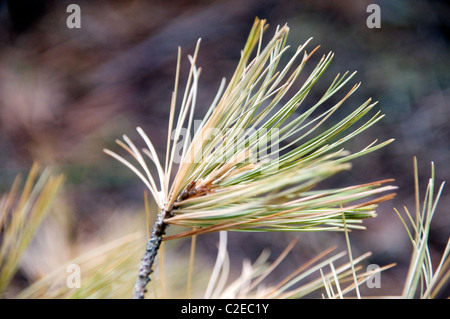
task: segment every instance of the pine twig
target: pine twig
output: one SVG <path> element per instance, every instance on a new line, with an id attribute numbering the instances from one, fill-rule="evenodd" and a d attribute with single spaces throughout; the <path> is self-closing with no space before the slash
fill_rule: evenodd
<path id="1" fill-rule="evenodd" d="M 146 250 L 144 256 L 141 261 L 139 273 L 135 285 L 134 290 L 133 299 L 144 299 L 146 291 L 146 286 L 151 279 L 150 278 L 151 273 L 153 272 L 152 267 L 161 244 L 165 232 L 168 225 L 163 221 L 172 215 L 171 209 L 168 211 L 163 208 L 158 215 L 156 220 L 153 226 L 151 235 L 146 247 Z"/>

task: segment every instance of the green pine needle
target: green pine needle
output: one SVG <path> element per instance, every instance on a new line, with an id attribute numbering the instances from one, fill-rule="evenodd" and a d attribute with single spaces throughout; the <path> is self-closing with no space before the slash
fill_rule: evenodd
<path id="1" fill-rule="evenodd" d="M 178 60 L 176 78 L 170 113 L 169 132 L 165 165 L 161 164 L 152 143 L 142 129 L 137 129 L 148 147 L 141 152 L 127 136 L 119 144 L 137 161 L 138 165 L 109 150 L 104 151 L 119 160 L 136 173 L 149 189 L 160 209 L 171 213 L 163 222 L 195 229 L 164 238 L 169 239 L 217 231 L 306 231 L 343 230 L 342 215 L 344 211 L 348 228 L 364 228 L 358 223 L 365 218 L 374 217 L 377 204 L 394 196 L 391 192 L 395 187 L 381 185 L 389 180 L 337 189 L 315 189 L 317 184 L 330 177 L 351 168 L 350 160 L 367 154 L 389 144 L 391 140 L 376 145 L 376 141 L 360 151 L 353 153 L 342 149 L 343 144 L 377 123 L 383 116 L 378 112 L 368 118 L 376 104 L 368 100 L 334 125 L 324 125 L 360 85 L 354 85 L 340 101 L 317 115 L 318 107 L 326 106 L 328 101 L 348 83 L 354 74 L 338 75 L 316 103 L 309 106 L 303 105 L 305 98 L 328 67 L 333 57 L 331 52 L 323 56 L 297 91 L 289 99 L 288 94 L 317 47 L 307 54 L 306 48 L 311 39 L 299 47 L 285 65 L 281 67 L 281 59 L 288 53 L 287 38 L 290 29 L 286 26 L 277 28 L 272 38 L 264 48 L 262 44 L 262 35 L 267 26 L 264 20 L 256 19 L 234 74 L 226 89 L 222 87 L 192 138 L 184 134 L 192 129 L 200 70 L 195 66 L 200 40 L 193 56 L 189 57 L 191 68 L 184 95 L 176 117 L 177 88 L 180 64 L 180 53 Z M 153 177 L 144 156 L 151 160 L 159 174 Z M 175 177 L 171 180 L 171 172 L 177 167 Z"/>

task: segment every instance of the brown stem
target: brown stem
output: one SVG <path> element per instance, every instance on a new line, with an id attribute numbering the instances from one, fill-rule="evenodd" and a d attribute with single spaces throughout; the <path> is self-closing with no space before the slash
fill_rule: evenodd
<path id="1" fill-rule="evenodd" d="M 133 299 L 144 299 L 146 291 L 146 286 L 150 280 L 150 274 L 153 272 L 152 267 L 162 241 L 162 238 L 168 225 L 164 223 L 164 219 L 170 216 L 171 212 L 163 209 L 158 215 L 154 225 L 153 226 L 151 235 L 146 247 L 146 250 L 144 256 L 141 261 L 138 277 L 135 284 L 134 290 Z"/>

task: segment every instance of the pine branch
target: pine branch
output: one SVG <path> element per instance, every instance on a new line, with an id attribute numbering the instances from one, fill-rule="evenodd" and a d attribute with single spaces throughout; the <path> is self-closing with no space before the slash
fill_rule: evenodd
<path id="1" fill-rule="evenodd" d="M 320 108 L 351 79 L 354 73 L 338 75 L 316 103 L 300 111 L 300 106 L 313 87 L 328 67 L 333 57 L 331 52 L 323 56 L 308 76 L 301 87 L 287 102 L 283 102 L 310 58 L 317 48 L 308 53 L 304 50 L 311 39 L 300 45 L 284 67 L 279 67 L 283 55 L 287 53 L 287 37 L 290 29 L 286 26 L 278 27 L 266 46 L 262 46 L 262 36 L 267 27 L 265 20 L 256 19 L 243 50 L 235 72 L 226 88 L 222 84 L 218 94 L 191 139 L 190 133 L 193 122 L 200 70 L 196 65 L 200 40 L 197 44 L 194 54 L 189 59 L 191 66 L 181 105 L 177 107 L 177 100 L 180 64 L 180 49 L 178 57 L 174 89 L 171 102 L 165 163 L 161 163 L 150 139 L 141 128 L 136 128 L 148 148 L 141 152 L 126 135 L 117 143 L 134 158 L 138 165 L 109 150 L 104 151 L 130 168 L 146 185 L 160 210 L 143 258 L 134 292 L 134 298 L 143 298 L 161 241 L 217 231 L 340 231 L 347 229 L 365 229 L 360 224 L 364 218 L 376 217 L 375 210 L 378 203 L 392 198 L 394 194 L 381 195 L 396 188 L 382 185 L 390 180 L 357 185 L 338 189 L 313 189 L 317 184 L 330 177 L 351 168 L 350 161 L 387 145 L 393 140 L 380 143 L 376 141 L 354 154 L 342 149 L 342 144 L 363 132 L 383 118 L 379 111 L 355 128 L 356 124 L 377 105 L 368 100 L 334 125 L 324 125 L 360 85 L 354 85 L 341 100 L 320 114 L 316 114 Z M 168 223 L 193 229 L 163 238 Z M 151 175 L 145 156 L 153 164 L 158 174 Z M 347 224 L 341 223 L 343 213 Z M 177 170 L 171 179 L 176 164 Z"/>
<path id="2" fill-rule="evenodd" d="M 134 291 L 133 299 L 144 299 L 146 291 L 146 285 L 151 281 L 150 276 L 153 271 L 152 267 L 156 257 L 162 241 L 162 238 L 165 234 L 166 229 L 168 225 L 163 221 L 167 218 L 172 214 L 171 211 L 167 211 L 163 209 L 158 215 L 156 221 L 153 226 L 151 235 L 146 247 L 146 250 L 144 256 L 141 261 L 138 277 L 135 284 Z"/>

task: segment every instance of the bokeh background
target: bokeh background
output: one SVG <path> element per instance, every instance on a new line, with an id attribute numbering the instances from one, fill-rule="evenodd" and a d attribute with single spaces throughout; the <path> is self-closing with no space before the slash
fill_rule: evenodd
<path id="1" fill-rule="evenodd" d="M 381 265 L 396 262 L 398 266 L 383 274 L 381 289 L 364 289 L 364 295 L 400 294 L 412 250 L 407 235 L 392 208 L 414 207 L 413 156 L 418 158 L 422 194 L 429 177 L 431 160 L 436 164 L 438 184 L 450 177 L 450 56 L 449 27 L 450 5 L 445 1 L 408 0 L 386 1 L 347 0 L 343 1 L 281 1 L 277 0 L 225 1 L 77 1 L 13 0 L 0 3 L 0 192 L 7 191 L 17 173 L 25 173 L 34 161 L 66 174 L 66 184 L 53 213 L 59 240 L 37 240 L 32 244 L 43 258 L 24 256 L 35 263 L 25 263 L 14 282 L 18 289 L 81 252 L 131 231 L 145 231 L 144 187 L 132 173 L 102 152 L 104 147 L 118 150 L 113 141 L 124 133 L 137 139 L 136 126 L 141 126 L 156 144 L 158 152 L 164 153 L 170 100 L 175 71 L 177 46 L 181 46 L 183 54 L 182 85 L 188 70 L 187 54 L 191 54 L 198 38 L 203 38 L 197 63 L 203 70 L 200 80 L 197 119 L 201 116 L 214 97 L 222 77 L 230 78 L 255 17 L 266 18 L 271 26 L 268 37 L 278 25 L 288 23 L 290 30 L 289 43 L 295 47 L 313 36 L 311 48 L 321 44 L 317 57 L 330 51 L 336 52 L 334 60 L 312 94 L 320 95 L 338 72 L 358 70 L 353 82 L 362 82 L 362 86 L 340 111 L 346 114 L 370 97 L 375 99 L 386 116 L 381 122 L 348 145 L 350 150 L 357 150 L 374 140 L 397 139 L 394 143 L 383 149 L 355 161 L 353 170 L 330 181 L 329 186 L 343 186 L 393 177 L 399 189 L 395 199 L 381 205 L 376 219 L 366 221 L 367 230 L 352 232 L 350 237 L 355 256 L 367 251 L 374 253 L 369 262 Z M 293 237 L 300 237 L 299 244 L 278 270 L 268 279 L 275 281 L 319 252 L 333 245 L 345 249 L 344 234 L 256 234 L 234 233 L 229 235 L 229 249 L 235 276 L 241 271 L 240 265 L 244 257 L 254 261 L 265 247 L 273 252 L 272 261 Z M 431 254 L 437 263 L 448 239 L 450 225 L 448 188 L 440 201 L 430 236 Z M 199 236 L 197 254 L 206 263 L 214 263 L 218 235 Z M 81 6 L 81 29 L 66 28 L 66 8 L 72 2 Z M 373 2 L 381 6 L 381 29 L 371 29 L 366 26 L 367 6 Z M 174 246 L 175 254 L 185 252 L 189 241 Z"/>

